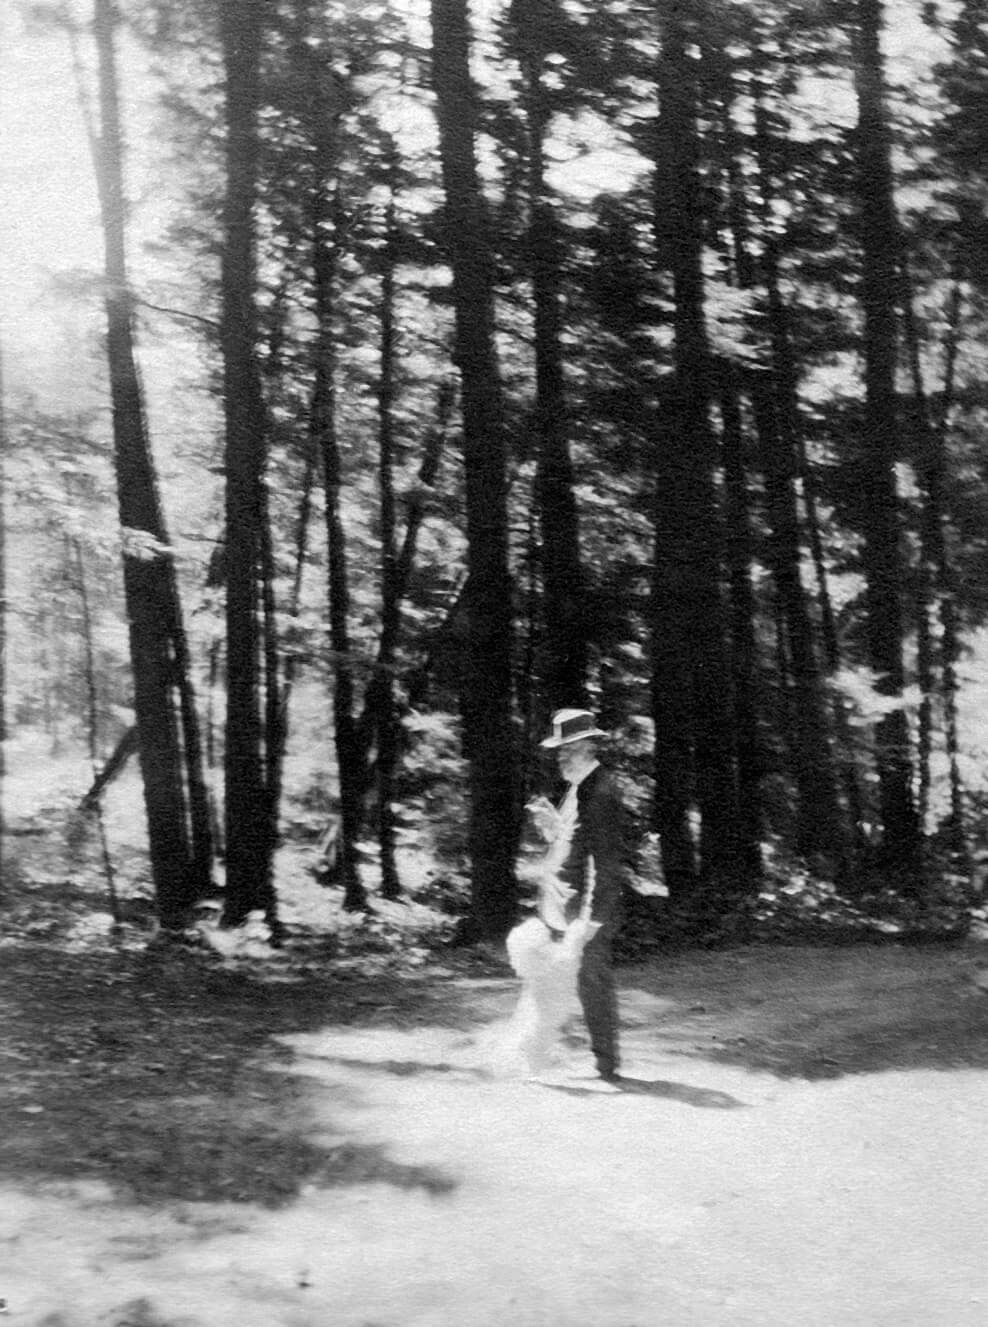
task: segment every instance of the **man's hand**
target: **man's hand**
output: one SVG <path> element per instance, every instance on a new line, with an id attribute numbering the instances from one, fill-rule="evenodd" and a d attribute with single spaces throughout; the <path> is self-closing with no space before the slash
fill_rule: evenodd
<path id="1" fill-rule="evenodd" d="M 547 841 L 554 839 L 558 833 L 560 822 L 560 813 L 545 796 L 538 796 L 528 802 L 526 808 L 538 833 Z"/>

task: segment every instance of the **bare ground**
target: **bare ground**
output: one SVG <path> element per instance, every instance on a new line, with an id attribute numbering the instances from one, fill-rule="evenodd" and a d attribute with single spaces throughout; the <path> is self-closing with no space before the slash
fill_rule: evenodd
<path id="1" fill-rule="evenodd" d="M 988 1319 L 984 1242 L 988 1166 L 981 1138 L 988 1099 L 988 1000 L 975 982 L 982 964 L 976 947 L 755 948 L 679 954 L 621 970 L 626 1080 L 618 1090 L 597 1083 L 578 1027 L 555 1074 L 541 1082 L 496 1080 L 486 1070 L 485 1040 L 513 1005 L 514 984 L 499 962 L 453 955 L 410 974 L 387 962 L 371 975 L 309 947 L 302 961 L 246 973 L 179 949 L 120 950 L 21 940 L 0 945 L 4 1125 L 0 1145 L 0 1287 L 9 1321 L 42 1327 L 453 1327 L 466 1322 L 482 1327 L 732 1327 L 984 1324 Z"/>

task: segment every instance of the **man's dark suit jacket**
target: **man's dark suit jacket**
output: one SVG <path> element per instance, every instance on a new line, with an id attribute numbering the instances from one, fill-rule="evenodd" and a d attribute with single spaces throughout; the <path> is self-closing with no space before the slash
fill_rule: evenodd
<path id="1" fill-rule="evenodd" d="M 568 855 L 559 872 L 559 878 L 577 892 L 566 904 L 567 922 L 579 915 L 588 881 L 587 862 L 592 854 L 595 870 L 595 882 L 591 913 L 593 919 L 603 923 L 616 922 L 620 903 L 625 865 L 624 810 L 614 779 L 602 766 L 598 765 L 577 786 L 577 823 Z"/>

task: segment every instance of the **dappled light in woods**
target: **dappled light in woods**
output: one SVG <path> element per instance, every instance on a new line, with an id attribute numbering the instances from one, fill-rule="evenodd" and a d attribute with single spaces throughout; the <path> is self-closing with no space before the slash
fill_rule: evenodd
<path id="1" fill-rule="evenodd" d="M 0 1061 L 9 1102 L 0 1146 L 1 1310 L 40 1327 L 540 1325 L 583 1327 L 983 1323 L 975 1218 L 984 1169 L 970 1137 L 984 1090 L 988 972 L 988 397 L 985 386 L 988 10 L 982 0 L 655 0 L 131 0 L 10 1 L 0 20 L 0 197 Z"/>

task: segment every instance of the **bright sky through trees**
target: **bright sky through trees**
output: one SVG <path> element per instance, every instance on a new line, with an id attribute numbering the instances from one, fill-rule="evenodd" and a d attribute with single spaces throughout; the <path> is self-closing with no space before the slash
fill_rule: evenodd
<path id="1" fill-rule="evenodd" d="M 29 22 L 19 7 L 10 6 L 0 18 L 0 322 L 7 350 L 7 389 L 13 394 L 44 391 L 46 378 L 58 372 L 87 323 L 76 302 L 57 297 L 52 280 L 97 271 L 101 258 L 95 184 L 66 36 Z M 133 203 L 131 260 L 138 286 L 152 271 L 138 241 L 156 237 L 175 200 L 168 197 L 154 163 L 162 140 L 154 125 L 154 84 L 150 77 L 135 81 L 134 71 L 142 63 L 129 55 L 124 67 L 127 118 L 128 190 Z M 646 165 L 639 156 L 615 144 L 605 123 L 585 114 L 558 142 L 548 177 L 555 188 L 588 203 L 600 190 L 626 188 Z M 909 7 L 894 8 L 885 43 L 894 81 L 908 88 L 918 61 L 925 65 L 944 56 L 945 48 Z M 418 146 L 435 135 L 421 95 L 406 100 L 400 116 Z M 484 34 L 501 8 L 500 0 L 480 0 L 472 6 L 482 51 Z M 414 0 L 402 6 L 418 38 L 427 40 L 426 7 Z M 809 89 L 808 106 L 832 119 L 842 117 L 833 99 L 839 89 L 831 81 L 825 108 Z M 76 2 L 77 18 L 84 24 L 89 8 Z M 846 115 L 854 116 L 848 87 Z"/>

